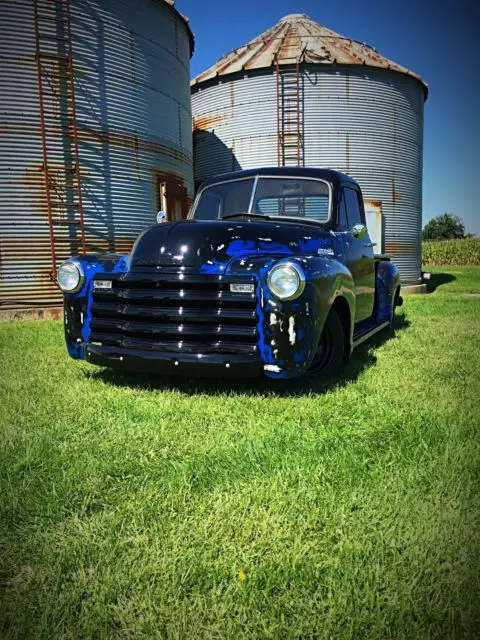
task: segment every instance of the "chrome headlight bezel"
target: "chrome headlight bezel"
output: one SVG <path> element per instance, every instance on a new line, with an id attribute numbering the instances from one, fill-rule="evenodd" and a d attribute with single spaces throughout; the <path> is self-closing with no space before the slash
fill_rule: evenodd
<path id="1" fill-rule="evenodd" d="M 305 275 L 301 267 L 297 264 L 288 260 L 286 261 L 277 262 L 270 270 L 267 280 L 268 288 L 275 297 L 283 301 L 287 301 L 294 300 L 301 296 L 305 288 L 306 280 Z M 296 289 L 287 294 L 280 294 L 278 290 L 275 290 L 275 284 L 271 281 L 274 276 L 279 274 L 279 272 L 283 272 L 287 277 L 291 277 L 293 275 L 297 283 Z"/>
<path id="2" fill-rule="evenodd" d="M 74 259 L 69 259 L 62 263 L 58 269 L 57 274 L 57 282 L 59 286 L 63 293 L 68 294 L 72 294 L 78 292 L 82 288 L 85 281 L 85 276 L 80 262 Z M 74 287 L 68 288 L 62 286 L 61 275 L 61 270 L 66 267 L 72 267 L 77 271 L 78 278 Z"/>

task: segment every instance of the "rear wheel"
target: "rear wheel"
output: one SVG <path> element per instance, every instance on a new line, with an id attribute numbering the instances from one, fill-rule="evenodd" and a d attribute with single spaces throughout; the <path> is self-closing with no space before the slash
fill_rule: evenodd
<path id="1" fill-rule="evenodd" d="M 341 367 L 344 361 L 345 347 L 345 338 L 343 325 L 336 311 L 331 308 L 324 325 L 315 356 L 307 372 L 308 375 L 313 376 L 321 375 L 326 376 L 335 374 Z"/>

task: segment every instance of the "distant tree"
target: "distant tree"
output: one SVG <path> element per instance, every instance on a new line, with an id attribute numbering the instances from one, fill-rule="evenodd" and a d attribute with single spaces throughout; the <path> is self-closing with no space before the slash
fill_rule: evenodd
<path id="1" fill-rule="evenodd" d="M 433 240 L 454 239 L 465 238 L 465 228 L 461 219 L 457 216 L 445 213 L 432 219 L 424 226 L 422 234 L 424 240 Z"/>

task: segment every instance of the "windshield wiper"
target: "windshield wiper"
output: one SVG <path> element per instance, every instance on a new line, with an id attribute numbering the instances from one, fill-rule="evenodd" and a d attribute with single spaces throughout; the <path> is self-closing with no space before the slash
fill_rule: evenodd
<path id="1" fill-rule="evenodd" d="M 273 219 L 269 216 L 263 214 L 251 213 L 246 212 L 244 213 L 239 213 L 222 216 L 221 220 L 222 219 L 229 219 L 239 217 L 248 217 L 259 218 L 263 219 L 272 220 Z"/>
<path id="2" fill-rule="evenodd" d="M 307 217 L 295 216 L 284 216 L 280 215 L 275 217 L 276 219 L 287 222 L 291 222 L 299 224 L 308 224 L 317 226 L 325 224 L 328 221 L 324 220 L 316 220 L 312 218 Z"/>

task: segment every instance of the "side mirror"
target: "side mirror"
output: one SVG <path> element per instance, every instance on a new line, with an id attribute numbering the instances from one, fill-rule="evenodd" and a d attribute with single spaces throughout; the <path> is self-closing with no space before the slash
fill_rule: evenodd
<path id="1" fill-rule="evenodd" d="M 367 227 L 364 225 L 359 223 L 354 225 L 351 231 L 353 237 L 359 239 L 363 239 L 367 234 Z"/>
<path id="2" fill-rule="evenodd" d="M 165 211 L 161 210 L 159 211 L 158 212 L 156 218 L 157 224 L 162 223 L 167 221 L 167 214 Z"/>

